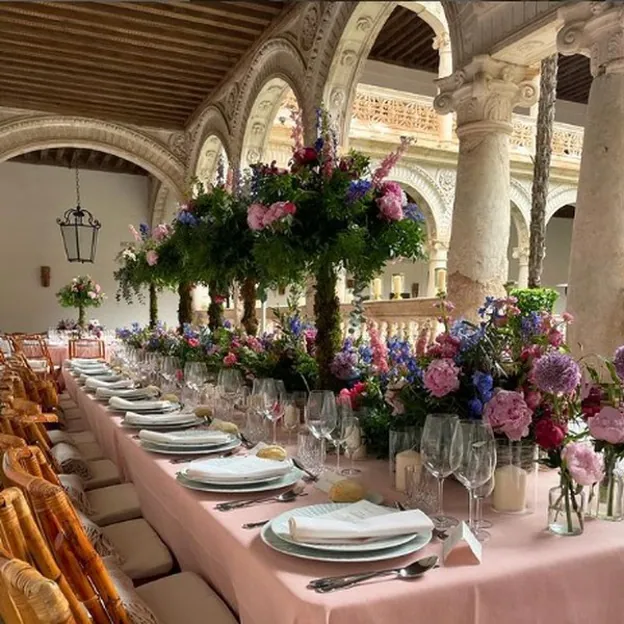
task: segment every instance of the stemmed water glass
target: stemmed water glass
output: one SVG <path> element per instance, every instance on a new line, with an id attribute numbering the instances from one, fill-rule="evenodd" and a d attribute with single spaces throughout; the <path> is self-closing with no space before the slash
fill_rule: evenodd
<path id="1" fill-rule="evenodd" d="M 185 387 L 188 391 L 187 398 L 189 404 L 189 408 L 192 409 L 199 404 L 201 392 L 207 377 L 207 368 L 205 363 L 199 362 L 187 362 L 184 369 L 184 383 Z"/>
<path id="2" fill-rule="evenodd" d="M 272 424 L 273 434 L 272 445 L 277 444 L 277 423 L 284 413 L 284 409 L 285 391 L 283 382 L 278 383 L 275 379 L 265 379 L 261 387 L 261 391 L 264 396 L 264 415 Z"/>
<path id="3" fill-rule="evenodd" d="M 305 419 L 308 427 L 314 436 L 322 442 L 323 456 L 325 448 L 325 438 L 336 427 L 337 421 L 336 399 L 332 391 L 312 391 L 309 396 L 306 407 Z"/>
<path id="4" fill-rule="evenodd" d="M 480 542 L 486 542 L 491 537 L 488 531 L 484 530 L 492 527 L 493 525 L 491 521 L 483 518 L 483 500 L 492 494 L 495 483 L 494 475 L 486 483 L 474 489 L 476 510 L 475 511 L 476 519 L 475 517 L 476 535 Z"/>
<path id="5" fill-rule="evenodd" d="M 179 388 L 180 386 L 180 378 L 182 377 L 181 364 L 180 360 L 172 356 L 167 356 L 163 359 L 160 373 L 164 381 L 163 388 L 166 391 Z"/>
<path id="6" fill-rule="evenodd" d="M 354 468 L 355 454 L 361 446 L 361 433 L 359 421 L 357 417 L 351 415 L 343 417 L 341 425 L 343 430 L 343 443 L 346 452 L 350 458 L 350 467 L 342 470 L 340 474 L 347 476 L 353 476 L 361 473 L 361 470 Z"/>
<path id="7" fill-rule="evenodd" d="M 482 421 L 474 420 L 460 421 L 456 425 L 451 444 L 451 466 L 456 477 L 469 491 L 469 516 L 468 525 L 479 540 L 479 532 L 475 522 L 475 511 L 476 489 L 486 484 L 492 477 L 496 461 L 496 442 L 490 425 Z"/>
<path id="8" fill-rule="evenodd" d="M 343 426 L 344 421 L 352 417 L 352 413 L 350 401 L 338 400 L 336 403 L 336 424 L 334 428 L 326 434 L 325 438 L 333 443 L 336 453 L 336 461 L 335 472 L 340 474 L 340 449 L 345 442 L 348 431 Z"/>
<path id="9" fill-rule="evenodd" d="M 292 432 L 297 430 L 300 424 L 300 393 L 292 393 L 287 395 L 284 404 L 284 416 L 282 422 L 282 427 L 288 432 L 288 439 L 287 444 L 290 445 Z"/>
<path id="10" fill-rule="evenodd" d="M 451 460 L 451 444 L 454 432 L 459 419 L 457 415 L 451 414 L 429 414 L 426 418 L 421 441 L 421 458 L 426 469 L 437 479 L 438 489 L 438 507 L 436 515 L 432 519 L 439 530 L 447 530 L 457 525 L 459 521 L 453 517 L 445 515 L 443 511 L 443 489 L 444 481 L 453 471 Z"/>

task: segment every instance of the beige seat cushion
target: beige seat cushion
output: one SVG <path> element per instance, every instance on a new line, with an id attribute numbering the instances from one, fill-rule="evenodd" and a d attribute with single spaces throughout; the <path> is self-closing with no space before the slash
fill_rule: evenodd
<path id="1" fill-rule="evenodd" d="M 196 574 L 189 572 L 182 572 L 138 587 L 136 591 L 154 613 L 161 624 L 236 624 L 237 620 L 217 594 Z"/>
<path id="2" fill-rule="evenodd" d="M 148 522 L 141 518 L 109 525 L 102 528 L 102 534 L 107 538 L 121 558 L 121 569 L 133 580 L 153 579 L 167 574 L 172 570 L 174 563 L 168 548 Z"/>
<path id="3" fill-rule="evenodd" d="M 107 459 L 102 459 L 88 462 L 89 469 L 91 474 L 91 478 L 84 481 L 85 489 L 90 490 L 109 486 L 121 483 L 121 475 L 116 465 L 111 461 Z"/>
<path id="4" fill-rule="evenodd" d="M 50 439 L 53 445 L 57 444 L 60 442 L 64 442 L 75 445 L 96 442 L 96 439 L 94 435 L 91 431 L 84 431 L 73 433 L 68 433 L 67 431 L 63 431 L 59 429 L 55 429 L 47 432 Z"/>
<path id="5" fill-rule="evenodd" d="M 63 408 L 63 415 L 65 420 L 69 420 L 82 419 L 83 415 L 79 407 L 77 405 L 74 407 Z"/>
<path id="6" fill-rule="evenodd" d="M 104 526 L 141 517 L 141 511 L 137 494 L 133 485 L 129 483 L 105 487 L 87 492 L 87 498 L 92 511 L 89 515 L 91 520 L 100 526 Z"/>
<path id="7" fill-rule="evenodd" d="M 80 454 L 85 460 L 90 461 L 102 459 L 105 457 L 101 448 L 97 442 L 74 442 L 75 447 L 77 448 Z"/>
<path id="8" fill-rule="evenodd" d="M 63 421 L 62 425 L 64 430 L 69 433 L 81 432 L 86 430 L 87 426 L 83 420 L 75 419 Z"/>

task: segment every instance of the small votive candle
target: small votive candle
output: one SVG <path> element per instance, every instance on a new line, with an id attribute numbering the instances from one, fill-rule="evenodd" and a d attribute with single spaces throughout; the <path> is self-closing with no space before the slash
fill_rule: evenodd
<path id="1" fill-rule="evenodd" d="M 396 468 L 395 477 L 395 489 L 402 492 L 406 492 L 407 488 L 407 474 L 406 467 L 414 467 L 414 472 L 418 471 L 420 474 L 421 466 L 421 454 L 413 449 L 408 449 L 397 454 L 395 458 L 395 464 Z"/>
<path id="2" fill-rule="evenodd" d="M 492 505 L 495 510 L 499 512 L 524 512 L 527 500 L 527 472 L 519 466 L 508 464 L 497 469 L 494 474 L 494 489 L 492 493 Z"/>

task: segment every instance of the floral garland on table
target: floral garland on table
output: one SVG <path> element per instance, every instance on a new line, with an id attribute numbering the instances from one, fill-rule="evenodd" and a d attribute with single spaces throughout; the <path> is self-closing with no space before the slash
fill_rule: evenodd
<path id="1" fill-rule="evenodd" d="M 302 283 L 304 277 L 311 275 L 316 278 L 315 323 L 318 333 L 316 351 L 321 387 L 332 387 L 334 381 L 330 368 L 341 341 L 339 303 L 335 295 L 338 269 L 344 269 L 359 282 L 368 282 L 391 258 L 421 259 L 424 239 L 423 218 L 414 204 L 408 204 L 405 194 L 397 183 L 385 181 L 392 168 L 408 148 L 409 141 L 403 139 L 399 149 L 385 158 L 376 171 L 371 171 L 369 158 L 355 151 L 341 157 L 337 153 L 335 136 L 327 112 L 318 112 L 317 139 L 314 146 L 303 146 L 300 115 L 295 113 L 293 157 L 289 169 L 280 169 L 275 164 L 254 166 L 250 187 L 251 204 L 247 215 L 249 228 L 258 234 L 254 250 L 257 265 L 262 267 L 269 281 L 275 284 Z"/>
<path id="2" fill-rule="evenodd" d="M 78 308 L 78 326 L 84 329 L 85 325 L 85 309 L 89 307 L 97 307 L 101 306 L 105 298 L 101 288 L 90 276 L 79 276 L 72 279 L 72 281 L 57 292 L 57 298 L 61 306 L 67 308 Z"/>

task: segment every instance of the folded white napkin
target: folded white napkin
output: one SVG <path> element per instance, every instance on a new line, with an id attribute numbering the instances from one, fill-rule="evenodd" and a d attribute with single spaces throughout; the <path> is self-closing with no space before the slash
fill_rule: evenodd
<path id="1" fill-rule="evenodd" d="M 100 359 L 80 358 L 74 358 L 68 361 L 68 363 L 73 366 L 96 366 L 104 364 L 105 360 Z"/>
<path id="2" fill-rule="evenodd" d="M 99 377 L 106 378 L 115 376 L 115 372 L 107 368 L 102 368 L 100 369 L 86 369 L 88 370 L 80 369 L 74 369 L 74 373 L 75 372 L 83 379 L 94 376 Z"/>
<path id="3" fill-rule="evenodd" d="M 322 516 L 314 517 L 290 517 L 289 522 L 289 531 L 291 538 L 299 542 L 312 543 L 346 543 L 354 540 L 358 541 L 378 539 L 410 534 L 428 532 L 433 529 L 433 523 L 421 510 L 409 510 L 401 512 L 385 512 L 378 515 L 369 515 L 371 506 L 384 509 L 366 501 L 360 501 L 343 510 Z"/>
<path id="4" fill-rule="evenodd" d="M 27 361 L 29 365 L 33 370 L 37 370 L 39 371 L 47 369 L 49 365 L 47 361 L 46 360 L 34 359 L 27 359 Z"/>
<path id="5" fill-rule="evenodd" d="M 134 388 L 124 389 L 105 387 L 97 387 L 95 393 L 97 398 L 107 398 L 118 397 L 126 399 L 132 398 L 133 399 L 149 399 L 158 396 L 158 390 L 154 388 Z"/>
<path id="6" fill-rule="evenodd" d="M 268 479 L 283 476 L 291 471 L 293 465 L 288 461 L 282 462 L 250 456 L 244 457 L 233 457 L 208 460 L 196 460 L 191 462 L 186 472 L 188 478 L 200 481 L 219 483 L 237 482 L 243 480 L 259 480 L 263 478 Z"/>
<path id="7" fill-rule="evenodd" d="M 173 404 L 169 401 L 145 400 L 135 401 L 131 401 L 118 397 L 114 396 L 109 399 L 109 406 L 116 409 L 127 410 L 163 410 L 171 408 Z"/>
<path id="8" fill-rule="evenodd" d="M 187 431 L 181 431 L 164 433 L 145 430 L 139 431 L 139 438 L 144 441 L 165 444 L 182 446 L 189 445 L 213 445 L 226 444 L 232 440 L 234 436 L 218 431 L 203 430 Z"/>
<path id="9" fill-rule="evenodd" d="M 193 422 L 197 419 L 193 413 L 172 412 L 161 414 L 138 414 L 130 411 L 125 413 L 124 421 L 128 424 L 138 426 L 161 425 L 181 425 Z"/>
<path id="10" fill-rule="evenodd" d="M 109 381 L 104 378 L 100 379 L 92 377 L 88 377 L 85 382 L 85 386 L 92 389 L 99 388 L 118 389 L 122 389 L 131 388 L 133 385 L 133 381 L 130 379 L 119 378 L 117 381 Z"/>

